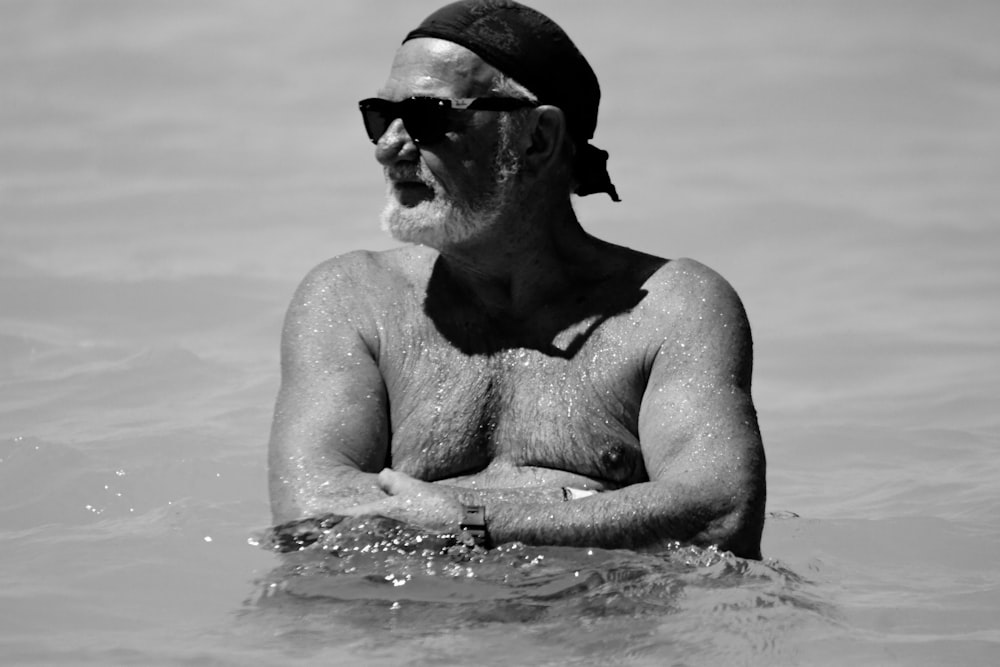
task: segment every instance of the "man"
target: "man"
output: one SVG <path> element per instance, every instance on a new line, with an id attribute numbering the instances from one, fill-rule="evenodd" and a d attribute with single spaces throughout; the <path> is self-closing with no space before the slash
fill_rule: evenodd
<path id="1" fill-rule="evenodd" d="M 270 443 L 271 497 L 276 524 L 314 517 L 383 516 L 444 534 L 467 529 L 488 541 L 650 549 L 675 541 L 724 548 L 744 557 L 759 558 L 765 496 L 764 455 L 750 391 L 752 354 L 749 326 L 737 295 L 719 275 L 693 260 L 665 260 L 588 236 L 577 221 L 569 195 L 605 192 L 618 199 L 605 170 L 607 154 L 588 144 L 596 126 L 599 87 L 590 66 L 561 29 L 536 11 L 507 0 L 473 0 L 451 4 L 434 13 L 402 42 L 379 97 L 361 102 L 365 124 L 388 183 L 383 223 L 396 239 L 416 245 L 381 253 L 356 252 L 324 262 L 306 277 L 290 305 L 283 336 L 282 377 Z"/>

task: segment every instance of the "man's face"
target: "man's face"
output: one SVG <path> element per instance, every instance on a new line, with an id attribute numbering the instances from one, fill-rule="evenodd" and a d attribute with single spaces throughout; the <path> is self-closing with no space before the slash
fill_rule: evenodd
<path id="1" fill-rule="evenodd" d="M 427 245 L 441 250 L 480 238 L 513 203 L 520 165 L 510 117 L 494 112 L 473 112 L 453 111 L 449 120 L 450 132 L 440 141 L 418 147 L 407 134 L 401 122 L 396 119 L 378 143 L 375 155 L 385 168 L 387 181 L 387 201 L 382 216 L 383 226 L 398 240 Z M 397 53 L 389 78 L 378 96 L 391 100 L 420 96 L 452 99 L 478 97 L 488 94 L 497 72 L 466 48 L 442 40 L 420 39 L 406 42 Z"/>

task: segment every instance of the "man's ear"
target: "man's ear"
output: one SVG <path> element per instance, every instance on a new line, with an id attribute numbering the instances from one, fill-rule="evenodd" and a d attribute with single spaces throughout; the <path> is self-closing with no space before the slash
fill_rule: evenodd
<path id="1" fill-rule="evenodd" d="M 533 109 L 533 120 L 526 138 L 528 143 L 525 152 L 525 166 L 527 170 L 536 173 L 543 171 L 554 161 L 558 158 L 561 152 L 566 132 L 566 123 L 564 113 L 560 108 L 550 105 L 542 105 Z"/>

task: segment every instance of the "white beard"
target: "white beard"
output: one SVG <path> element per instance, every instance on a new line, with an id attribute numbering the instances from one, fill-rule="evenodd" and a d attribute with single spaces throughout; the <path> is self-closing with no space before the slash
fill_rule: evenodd
<path id="1" fill-rule="evenodd" d="M 445 194 L 440 187 L 432 187 L 434 195 L 433 199 L 422 201 L 414 206 L 403 206 L 393 194 L 391 184 L 388 189 L 386 203 L 381 215 L 382 229 L 390 233 L 398 241 L 425 245 L 437 249 L 463 242 L 475 236 L 484 229 L 489 227 L 500 214 L 499 207 L 478 207 L 474 210 L 462 204 Z"/>
<path id="2" fill-rule="evenodd" d="M 439 250 L 462 243 L 478 236 L 493 225 L 514 204 L 521 167 L 518 157 L 510 148 L 509 136 L 502 137 L 492 164 L 492 189 L 470 201 L 460 201 L 448 194 L 424 165 L 420 163 L 417 176 L 434 194 L 433 198 L 422 201 L 413 206 L 403 206 L 392 192 L 392 185 L 388 184 L 386 203 L 381 215 L 381 227 L 399 241 L 424 245 Z"/>

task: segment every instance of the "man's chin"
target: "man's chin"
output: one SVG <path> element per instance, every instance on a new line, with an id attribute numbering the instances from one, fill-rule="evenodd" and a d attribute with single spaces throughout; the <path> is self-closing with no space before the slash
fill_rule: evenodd
<path id="1" fill-rule="evenodd" d="M 425 203 L 414 206 L 403 206 L 398 200 L 390 199 L 382 213 L 382 229 L 390 234 L 396 241 L 437 247 L 445 235 L 443 227 L 446 223 L 437 212 Z"/>
<path id="2" fill-rule="evenodd" d="M 436 200 L 425 201 L 413 206 L 404 206 L 396 198 L 389 196 L 381 217 L 383 230 L 389 233 L 397 241 L 422 245 L 442 251 L 462 246 L 473 240 L 492 226 L 493 221 L 497 218 L 496 214 L 486 215 L 463 211 L 453 204 Z"/>
<path id="3" fill-rule="evenodd" d="M 441 235 L 437 234 L 430 230 L 415 230 L 407 228 L 403 229 L 390 229 L 388 230 L 393 239 L 399 242 L 426 246 L 437 249 L 442 245 Z"/>

